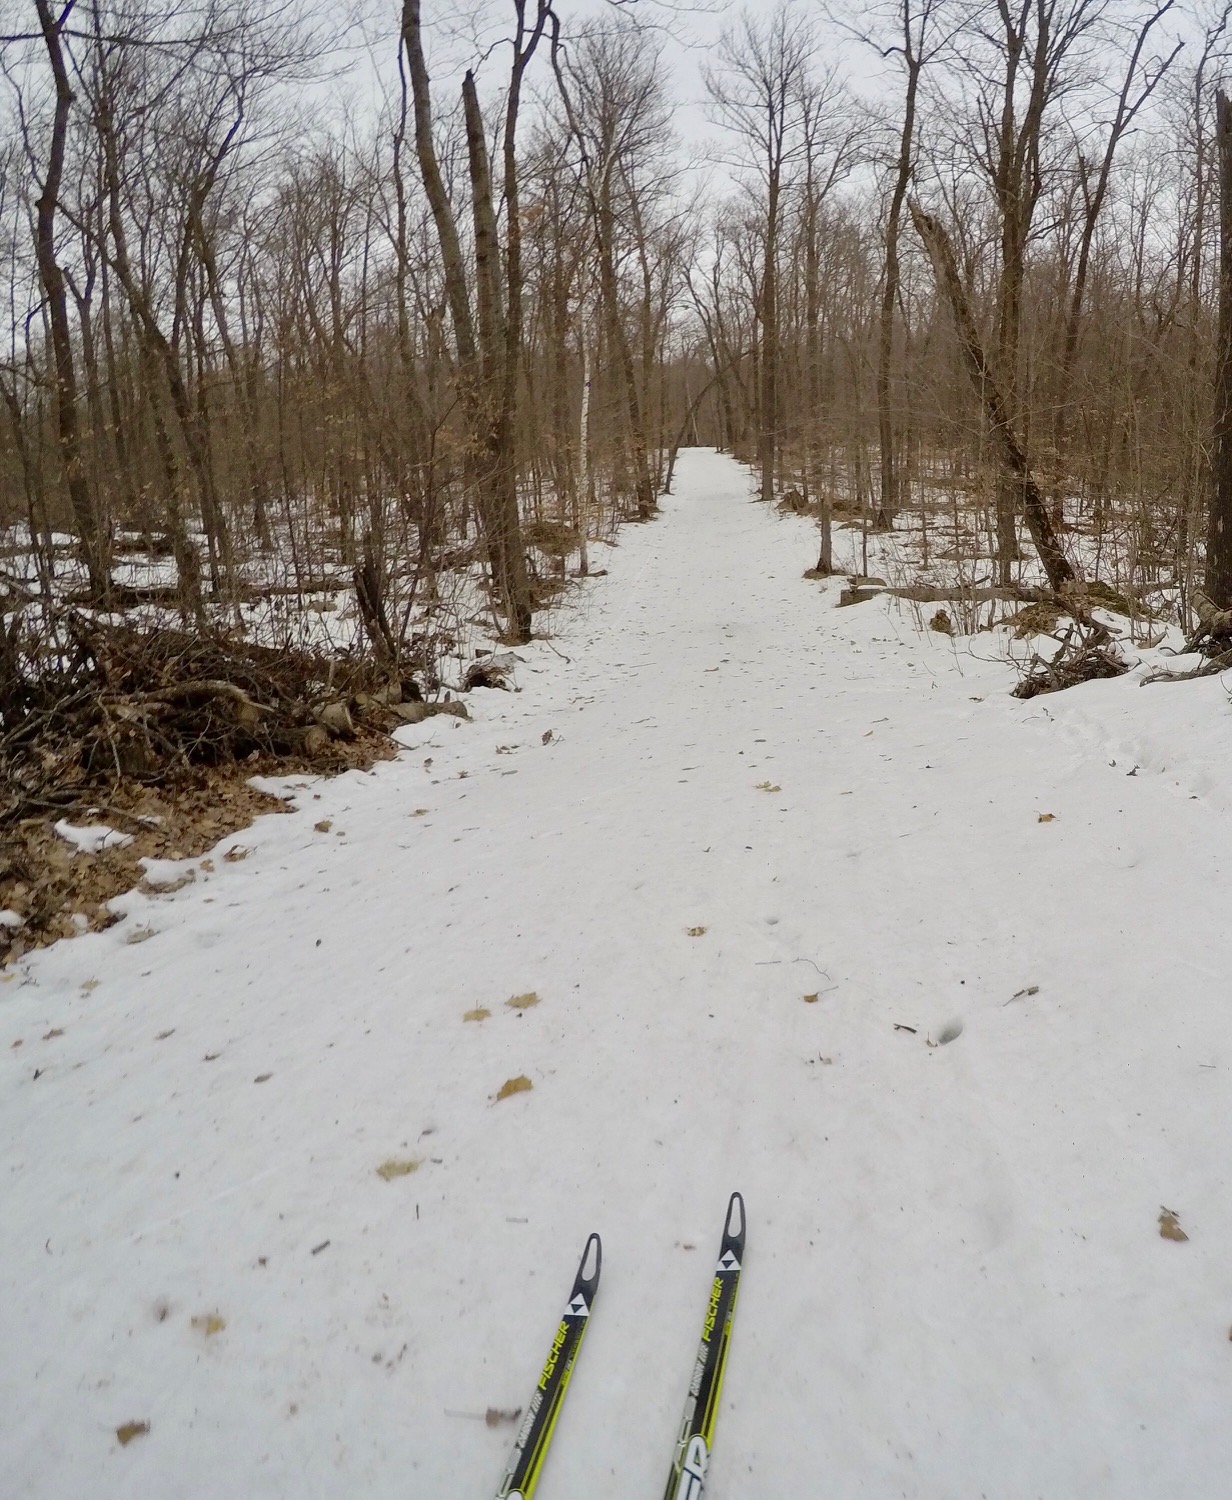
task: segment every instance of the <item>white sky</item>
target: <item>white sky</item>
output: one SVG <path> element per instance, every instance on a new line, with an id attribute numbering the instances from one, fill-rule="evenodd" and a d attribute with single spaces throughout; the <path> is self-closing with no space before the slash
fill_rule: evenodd
<path id="1" fill-rule="evenodd" d="M 654 31 L 663 45 L 663 66 L 676 104 L 672 123 L 686 156 L 715 158 L 721 132 L 708 119 L 703 69 L 724 30 L 738 26 L 743 12 L 769 12 L 771 0 L 751 0 L 747 6 L 718 0 L 630 0 L 619 9 Z M 487 67 L 478 71 L 482 87 L 485 71 L 494 88 L 504 81 L 508 55 L 497 44 L 507 32 L 512 9 L 509 0 L 422 0 L 436 113 L 443 115 L 456 105 L 463 72 L 491 49 Z M 360 33 L 366 45 L 356 50 L 354 66 L 327 90 L 330 108 L 342 93 L 361 113 L 379 99 L 382 89 L 395 87 L 394 68 L 401 8 L 400 0 L 359 0 L 365 11 Z M 879 80 L 895 71 L 829 17 L 820 0 L 787 0 L 788 5 L 814 19 L 819 42 L 817 63 L 821 69 L 841 60 L 847 85 L 866 96 L 880 91 Z M 558 11 L 567 30 L 588 17 L 616 12 L 609 0 L 558 0 Z M 698 161 L 698 166 L 721 194 L 734 188 L 728 170 Z M 546 46 L 531 75 L 534 88 L 548 85 Z M 857 0 L 836 0 L 833 9 L 856 12 Z"/>

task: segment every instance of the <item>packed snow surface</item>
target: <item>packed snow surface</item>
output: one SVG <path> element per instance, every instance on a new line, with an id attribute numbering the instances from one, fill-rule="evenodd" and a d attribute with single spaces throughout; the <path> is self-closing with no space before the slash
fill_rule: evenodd
<path id="1" fill-rule="evenodd" d="M 406 732 L 400 760 L 331 781 L 285 784 L 297 808 L 230 839 L 182 890 L 123 898 L 125 922 L 27 958 L 0 986 L 0 1485 L 15 1500 L 206 1497 L 455 1500 L 494 1494 L 516 1429 L 482 1419 L 528 1401 L 588 1232 L 604 1234 L 604 1277 L 539 1498 L 658 1496 L 666 1480 L 730 1190 L 746 1195 L 750 1237 L 708 1492 L 713 1500 L 798 1496 L 1015 1500 L 1225 1495 L 1232 1466 L 1232 1031 L 1226 870 L 1232 838 L 1227 772 L 1232 713 L 1220 679 L 1141 688 L 1136 676 L 1018 703 L 997 634 L 952 643 L 893 600 L 836 610 L 837 587 L 802 580 L 816 547 L 812 524 L 760 506 L 730 459 L 688 452 L 658 522 L 627 529 L 544 641 L 518 651 L 517 693 L 472 693 L 472 724 L 441 716 Z M 1164 1210 L 1187 1241 L 1160 1235 Z"/>

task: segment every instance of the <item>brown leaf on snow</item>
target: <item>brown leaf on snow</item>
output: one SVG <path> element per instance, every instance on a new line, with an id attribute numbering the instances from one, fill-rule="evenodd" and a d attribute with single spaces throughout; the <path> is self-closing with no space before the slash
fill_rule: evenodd
<path id="1" fill-rule="evenodd" d="M 99 986 L 101 982 L 96 978 L 92 978 L 82 982 L 81 989 L 83 993 L 90 993 Z"/>
<path id="2" fill-rule="evenodd" d="M 695 926 L 687 929 L 687 935 L 693 938 L 697 938 L 706 934 L 707 930 L 706 926 Z"/>
<path id="3" fill-rule="evenodd" d="M 1049 823 L 1058 819 L 1054 813 L 1040 813 L 1038 816 L 1038 823 Z"/>
<path id="4" fill-rule="evenodd" d="M 780 785 L 774 784 L 769 781 L 758 784 L 756 789 L 771 793 L 777 793 L 782 790 Z"/>
<path id="5" fill-rule="evenodd" d="M 818 1003 L 819 999 L 819 993 L 815 993 L 811 994 L 806 994 L 802 997 L 805 1003 L 811 1004 Z"/>
<path id="6" fill-rule="evenodd" d="M 225 1319 L 216 1313 L 196 1315 L 190 1319 L 190 1325 L 193 1329 L 202 1334 L 207 1338 L 213 1337 L 225 1329 L 226 1325 Z"/>
<path id="7" fill-rule="evenodd" d="M 416 1158 L 401 1159 L 391 1158 L 382 1163 L 376 1170 L 378 1176 L 387 1181 L 410 1175 L 417 1171 L 422 1164 L 422 1159 Z"/>
<path id="8" fill-rule="evenodd" d="M 150 1430 L 150 1423 L 143 1421 L 132 1421 L 120 1425 L 116 1430 L 116 1437 L 121 1445 L 125 1446 L 137 1437 L 148 1434 Z"/>
<path id="9" fill-rule="evenodd" d="M 256 1076 L 253 1083 L 262 1084 L 272 1078 L 272 1073 L 268 1072 Z"/>
<path id="10" fill-rule="evenodd" d="M 1189 1237 L 1180 1226 L 1177 1215 L 1172 1211 L 1162 1207 L 1158 1220 L 1160 1237 L 1177 1242 L 1187 1242 Z"/>
<path id="11" fill-rule="evenodd" d="M 224 860 L 231 863 L 243 861 L 248 858 L 252 851 L 248 847 L 240 845 L 235 845 L 228 849 L 223 856 Z"/>
<path id="12" fill-rule="evenodd" d="M 466 1022 L 480 1022 L 490 1017 L 491 1012 L 485 1008 L 480 1007 L 467 1011 L 462 1018 Z"/>
<path id="13" fill-rule="evenodd" d="M 536 992 L 527 992 L 510 997 L 505 1003 L 506 1007 L 518 1010 L 524 1010 L 540 1004 L 540 998 Z"/>
<path id="14" fill-rule="evenodd" d="M 530 1079 L 523 1074 L 506 1081 L 495 1097 L 498 1102 L 519 1093 L 532 1090 L 533 1085 Z"/>
<path id="15" fill-rule="evenodd" d="M 332 827 L 332 819 L 323 819 L 314 824 L 314 830 L 321 833 L 329 833 Z"/>
<path id="16" fill-rule="evenodd" d="M 45 1041 L 61 1037 L 65 1034 L 63 1028 L 52 1028 L 49 1032 L 43 1035 L 41 1039 Z"/>
<path id="17" fill-rule="evenodd" d="M 515 1423 L 521 1415 L 522 1408 L 504 1409 L 490 1407 L 486 1410 L 484 1419 L 487 1426 L 491 1428 L 504 1423 Z"/>

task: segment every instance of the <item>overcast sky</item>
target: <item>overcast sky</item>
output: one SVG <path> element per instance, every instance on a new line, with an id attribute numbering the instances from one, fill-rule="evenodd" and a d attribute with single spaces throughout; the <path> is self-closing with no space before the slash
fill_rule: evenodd
<path id="1" fill-rule="evenodd" d="M 652 30 L 663 48 L 663 66 L 675 106 L 672 125 L 687 154 L 718 155 L 720 131 L 708 118 L 703 70 L 724 31 L 738 26 L 744 11 L 769 12 L 771 0 L 754 0 L 750 6 L 711 0 L 630 0 L 621 10 Z M 512 7 L 508 0 L 423 0 L 422 9 L 437 111 L 442 114 L 456 105 L 463 71 L 472 66 L 508 32 Z M 333 86 L 361 106 L 396 86 L 395 63 L 401 7 L 400 0 L 360 0 L 363 7 L 362 46 L 345 80 Z M 856 41 L 828 16 L 821 0 L 786 0 L 790 7 L 811 18 L 817 30 L 819 68 L 841 61 L 848 85 L 866 96 L 878 93 L 889 70 L 869 47 Z M 558 11 L 567 30 L 588 17 L 615 14 L 610 0 L 558 0 Z M 507 50 L 496 47 L 480 70 L 481 88 L 486 74 L 496 88 L 507 78 Z M 537 67 L 536 85 L 547 85 L 546 54 Z M 717 183 L 731 180 L 722 168 L 710 169 Z M 835 0 L 839 10 L 856 0 Z"/>

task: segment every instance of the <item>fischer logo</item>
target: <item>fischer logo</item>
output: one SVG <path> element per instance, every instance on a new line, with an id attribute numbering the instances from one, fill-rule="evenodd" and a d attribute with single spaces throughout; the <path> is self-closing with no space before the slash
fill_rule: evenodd
<path id="1" fill-rule="evenodd" d="M 704 1438 L 696 1434 L 690 1441 L 686 1454 L 679 1484 L 675 1493 L 674 1500 L 700 1500 L 703 1490 L 708 1458 L 708 1450 Z"/>

